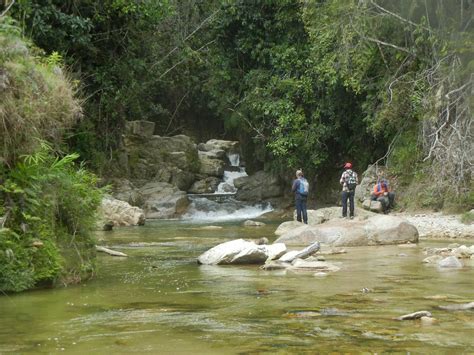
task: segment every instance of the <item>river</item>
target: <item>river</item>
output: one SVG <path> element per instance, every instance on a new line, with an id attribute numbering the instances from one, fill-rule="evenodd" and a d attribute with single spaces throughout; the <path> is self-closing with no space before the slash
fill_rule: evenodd
<path id="1" fill-rule="evenodd" d="M 415 249 L 395 246 L 348 248 L 348 253 L 326 256 L 327 260 L 341 267 L 340 271 L 324 277 L 315 276 L 311 273 L 292 274 L 281 271 L 264 271 L 255 266 L 200 266 L 196 264 L 196 257 L 209 248 L 221 242 L 238 238 L 257 238 L 265 236 L 272 240 L 277 224 L 266 221 L 267 225 L 259 228 L 241 227 L 242 221 L 220 222 L 222 229 L 202 230 L 203 225 L 188 221 L 150 221 L 146 226 L 125 228 L 98 234 L 103 243 L 128 254 L 129 258 L 116 258 L 101 253 L 98 257 L 98 272 L 95 278 L 82 284 L 63 288 L 38 290 L 0 297 L 0 353 L 96 353 L 221 354 L 357 352 L 473 353 L 474 311 L 451 312 L 438 309 L 438 305 L 473 301 L 474 269 L 472 265 L 461 270 L 443 270 L 423 264 L 422 246 L 439 246 L 447 243 L 423 241 Z M 397 321 L 392 318 L 421 310 L 429 310 L 437 321 L 429 326 L 417 321 Z M 132 245 L 139 242 L 149 243 L 138 247 Z"/>

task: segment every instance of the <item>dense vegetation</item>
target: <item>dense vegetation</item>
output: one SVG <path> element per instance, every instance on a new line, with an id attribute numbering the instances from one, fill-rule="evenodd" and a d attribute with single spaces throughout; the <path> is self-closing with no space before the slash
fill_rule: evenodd
<path id="1" fill-rule="evenodd" d="M 10 12 L 22 26 L 24 33 L 48 53 L 60 52 L 80 83 L 84 101 L 84 118 L 76 127 L 68 143 L 100 172 L 110 171 L 125 121 L 139 119 L 155 121 L 158 134 L 187 133 L 200 140 L 217 136 L 241 139 L 250 169 L 270 168 L 283 173 L 301 167 L 321 181 L 334 177 L 346 159 L 355 162 L 359 172 L 373 162 L 388 167 L 411 197 L 405 201 L 415 207 L 472 207 L 472 125 L 471 114 L 473 26 L 472 17 L 473 1 L 372 1 L 301 1 L 293 0 L 271 1 L 151 1 L 23 0 L 14 4 Z"/>
<path id="2" fill-rule="evenodd" d="M 114 174 L 115 158 L 126 121 L 140 119 L 156 122 L 156 134 L 167 135 L 186 133 L 201 141 L 213 137 L 241 139 L 249 170 L 272 169 L 284 176 L 299 166 L 318 181 L 318 186 L 334 180 L 345 160 L 352 160 L 360 172 L 369 164 L 386 165 L 399 183 L 402 206 L 471 209 L 474 205 L 472 170 L 474 149 L 472 119 L 473 47 L 473 1 L 380 0 L 282 1 L 112 0 L 8 0 L 0 10 L 0 86 L 1 206 L 2 224 L 0 244 L 0 289 L 18 291 L 41 283 L 64 279 L 79 279 L 93 270 L 93 241 L 90 233 L 100 196 L 95 177 L 76 163 L 77 156 L 100 174 Z M 63 73 L 65 65 L 73 80 Z"/>
<path id="3" fill-rule="evenodd" d="M 60 66 L 61 56 L 55 53 L 45 57 L 39 49 L 20 38 L 20 29 L 16 27 L 7 18 L 0 21 L 0 123 L 0 291 L 20 291 L 40 285 L 77 282 L 94 272 L 95 244 L 91 231 L 95 224 L 95 212 L 101 199 L 101 192 L 96 187 L 96 177 L 75 163 L 79 155 L 62 153 L 65 147 L 61 142 L 64 134 L 81 117 L 81 108 L 78 101 L 74 96 L 74 85 L 64 74 Z"/>

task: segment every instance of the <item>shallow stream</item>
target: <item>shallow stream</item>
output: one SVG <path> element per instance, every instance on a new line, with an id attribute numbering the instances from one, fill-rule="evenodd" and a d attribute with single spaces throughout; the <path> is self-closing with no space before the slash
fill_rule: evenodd
<path id="1" fill-rule="evenodd" d="M 451 312 L 438 309 L 439 305 L 473 302 L 474 270 L 472 266 L 457 270 L 443 270 L 422 263 L 424 246 L 441 246 L 447 243 L 422 241 L 418 247 L 407 248 L 395 246 L 347 248 L 348 254 L 326 255 L 326 260 L 341 267 L 340 271 L 324 277 L 314 276 L 314 272 L 297 274 L 278 271 L 264 271 L 255 266 L 200 266 L 196 264 L 196 257 L 214 245 L 231 239 L 267 237 L 272 240 L 277 224 L 272 222 L 261 228 L 241 227 L 241 221 L 217 224 L 223 229 L 205 230 L 202 224 L 178 221 L 155 221 L 141 227 L 125 228 L 99 234 L 102 243 L 128 254 L 128 259 L 100 254 L 98 258 L 98 275 L 92 280 L 80 285 L 0 297 L 0 353 L 110 353 L 229 354 L 358 352 L 473 353 L 474 311 Z M 427 326 L 420 321 L 397 321 L 392 318 L 422 310 L 431 311 L 436 322 Z"/>

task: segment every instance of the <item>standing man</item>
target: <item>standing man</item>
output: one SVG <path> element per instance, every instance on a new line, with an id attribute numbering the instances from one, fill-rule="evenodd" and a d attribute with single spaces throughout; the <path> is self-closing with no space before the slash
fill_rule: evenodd
<path id="1" fill-rule="evenodd" d="M 358 183 L 358 178 L 357 174 L 352 169 L 352 163 L 348 162 L 344 165 L 345 172 L 344 170 L 340 179 L 340 184 L 342 184 L 342 216 L 343 218 L 347 217 L 347 201 L 349 198 L 350 210 L 350 219 L 353 219 L 354 215 L 354 201 L 355 189 Z"/>
<path id="2" fill-rule="evenodd" d="M 295 194 L 295 201 L 297 213 L 297 221 L 302 222 L 302 218 L 305 224 L 309 223 L 308 222 L 307 217 L 307 198 L 309 190 L 309 184 L 304 177 L 302 170 L 296 170 L 296 178 L 293 182 L 292 186 L 292 190 Z"/>

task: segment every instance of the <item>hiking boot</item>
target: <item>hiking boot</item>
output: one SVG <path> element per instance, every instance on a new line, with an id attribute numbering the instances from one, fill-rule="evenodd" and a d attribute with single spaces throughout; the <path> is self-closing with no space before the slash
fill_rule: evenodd
<path id="1" fill-rule="evenodd" d="M 350 216 L 351 221 L 353 218 L 354 220 L 354 216 Z"/>

